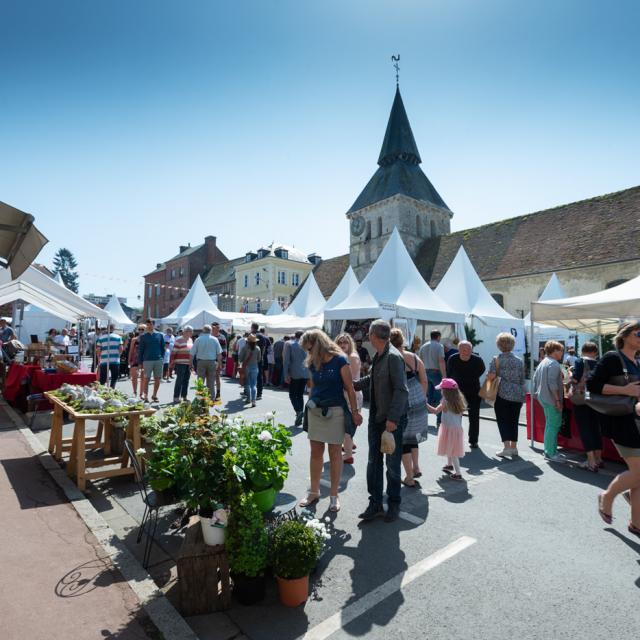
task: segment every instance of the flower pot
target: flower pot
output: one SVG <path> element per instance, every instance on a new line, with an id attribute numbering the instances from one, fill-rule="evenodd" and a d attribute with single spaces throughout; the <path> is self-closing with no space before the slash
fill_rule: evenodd
<path id="1" fill-rule="evenodd" d="M 309 584 L 309 575 L 295 579 L 286 579 L 277 577 L 280 599 L 283 605 L 291 607 L 296 607 L 306 602 L 308 598 Z"/>
<path id="2" fill-rule="evenodd" d="M 205 544 L 212 546 L 223 545 L 225 541 L 225 535 L 226 527 L 212 524 L 212 518 L 207 518 L 200 515 L 200 521 Z"/>
<path id="3" fill-rule="evenodd" d="M 253 605 L 263 600 L 265 596 L 265 588 L 266 582 L 264 576 L 248 576 L 241 574 L 232 574 L 233 584 L 233 594 L 235 598 L 240 604 L 247 605 Z"/>
<path id="4" fill-rule="evenodd" d="M 276 490 L 272 487 L 270 487 L 253 493 L 253 501 L 262 513 L 268 512 L 274 508 L 276 497 Z"/>

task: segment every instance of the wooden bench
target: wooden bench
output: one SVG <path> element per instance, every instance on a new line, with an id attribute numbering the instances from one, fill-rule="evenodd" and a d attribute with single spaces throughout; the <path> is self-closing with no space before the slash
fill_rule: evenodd
<path id="1" fill-rule="evenodd" d="M 180 606 L 180 612 L 185 616 L 204 614 L 229 609 L 231 605 L 231 591 L 228 559 L 224 545 L 211 546 L 204 543 L 199 517 L 192 516 L 186 530 L 186 535 L 177 558 L 178 587 Z"/>

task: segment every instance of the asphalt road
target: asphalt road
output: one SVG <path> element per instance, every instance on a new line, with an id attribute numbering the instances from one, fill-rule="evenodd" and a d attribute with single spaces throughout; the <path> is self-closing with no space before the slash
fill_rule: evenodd
<path id="1" fill-rule="evenodd" d="M 613 526 L 606 526 L 597 515 L 596 496 L 620 468 L 610 463 L 602 474 L 591 474 L 571 464 L 546 464 L 539 451 L 530 449 L 521 428 L 520 458 L 505 462 L 493 456 L 500 445 L 495 422 L 481 420 L 480 449 L 468 452 L 461 462 L 467 483 L 453 482 L 440 472 L 444 461 L 435 455 L 436 436 L 420 445 L 421 489 L 403 488 L 402 518 L 391 525 L 379 520 L 361 526 L 356 516 L 366 505 L 366 425 L 354 441 L 359 445 L 353 466 L 344 466 L 341 497 L 342 509 L 336 516 L 328 512 L 327 485 L 315 513 L 333 520 L 334 535 L 313 579 L 314 593 L 304 608 L 288 609 L 279 605 L 275 588 L 271 588 L 264 603 L 253 607 L 236 606 L 228 613 L 245 635 L 255 640 L 287 640 L 306 636 L 310 639 L 364 637 L 368 638 L 491 639 L 589 638 L 636 639 L 640 630 L 640 541 L 626 531 L 630 509 L 622 499 L 615 504 Z M 226 381 L 223 387 L 223 409 L 251 417 L 275 410 L 278 421 L 291 426 L 294 416 L 286 392 L 267 388 L 254 410 L 240 403 L 238 383 Z M 308 483 L 308 443 L 304 432 L 294 428 L 290 476 L 285 485 L 283 500 L 304 497 Z M 172 384 L 162 383 L 160 401 L 168 402 L 172 396 Z M 127 380 L 118 385 L 130 389 Z"/>

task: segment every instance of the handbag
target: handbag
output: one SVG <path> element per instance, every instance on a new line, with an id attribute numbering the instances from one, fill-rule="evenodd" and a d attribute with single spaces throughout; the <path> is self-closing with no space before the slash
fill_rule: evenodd
<path id="1" fill-rule="evenodd" d="M 579 382 L 571 384 L 569 391 L 568 396 L 574 406 L 581 406 L 586 404 L 586 381 L 591 369 L 588 359 L 583 359 L 583 374 Z"/>
<path id="2" fill-rule="evenodd" d="M 426 409 L 426 398 L 424 390 L 417 376 L 417 358 L 414 353 L 414 357 L 416 361 L 416 367 L 412 370 L 415 375 L 407 380 L 407 385 L 409 393 L 408 398 L 408 408 L 411 409 L 422 407 Z"/>
<path id="3" fill-rule="evenodd" d="M 599 413 L 609 416 L 624 416 L 634 413 L 636 404 L 639 400 L 635 397 L 620 395 L 611 395 L 597 394 L 585 391 L 585 400 L 587 405 Z M 607 384 L 618 386 L 624 386 L 637 380 L 637 376 L 630 376 L 623 358 L 619 352 L 616 353 L 620 359 L 623 370 L 623 375 L 612 376 L 607 382 Z"/>
<path id="4" fill-rule="evenodd" d="M 494 357 L 496 372 L 496 376 L 492 381 L 486 378 L 478 394 L 486 402 L 491 405 L 495 403 L 501 378 L 499 376 L 499 361 L 497 356 Z"/>
<path id="5" fill-rule="evenodd" d="M 395 439 L 392 433 L 387 430 L 383 431 L 381 436 L 380 451 L 382 454 L 391 455 L 395 452 Z"/>

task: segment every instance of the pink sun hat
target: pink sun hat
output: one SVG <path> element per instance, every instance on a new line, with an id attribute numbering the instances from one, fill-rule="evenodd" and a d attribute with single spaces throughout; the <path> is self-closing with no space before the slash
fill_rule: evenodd
<path id="1" fill-rule="evenodd" d="M 458 389 L 458 384 L 454 379 L 450 378 L 443 378 L 440 384 L 435 387 L 437 390 L 446 389 Z"/>

